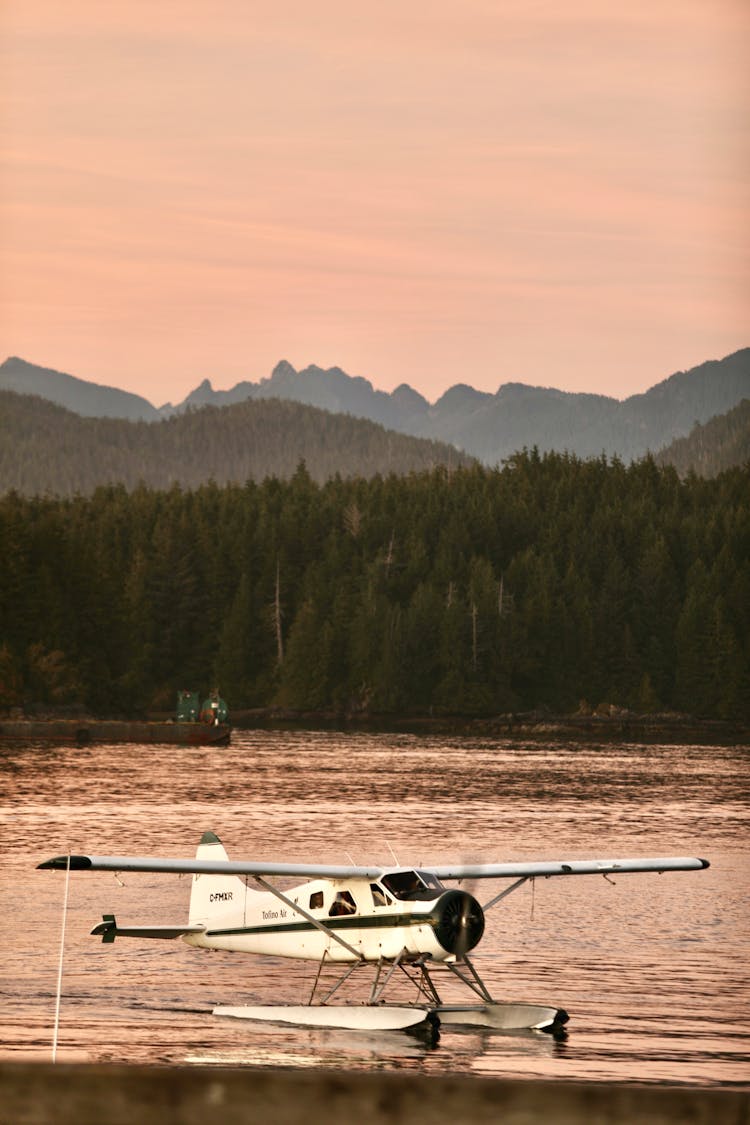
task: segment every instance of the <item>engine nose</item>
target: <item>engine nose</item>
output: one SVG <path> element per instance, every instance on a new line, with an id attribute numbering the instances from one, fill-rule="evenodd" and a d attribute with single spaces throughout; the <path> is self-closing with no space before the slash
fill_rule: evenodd
<path id="1" fill-rule="evenodd" d="M 481 906 L 475 898 L 466 892 L 457 890 L 448 890 L 440 897 L 435 905 L 433 929 L 436 937 L 443 949 L 459 957 L 471 950 L 478 944 L 484 933 L 484 914 Z"/>

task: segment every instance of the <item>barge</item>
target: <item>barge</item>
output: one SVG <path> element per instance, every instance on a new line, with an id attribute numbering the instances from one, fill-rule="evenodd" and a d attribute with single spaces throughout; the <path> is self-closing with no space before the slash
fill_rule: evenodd
<path id="1" fill-rule="evenodd" d="M 201 704 L 197 693 L 182 691 L 178 693 L 176 718 L 158 721 L 140 720 L 105 720 L 86 718 L 0 718 L 0 742 L 9 741 L 30 743 L 43 742 L 58 745 L 116 744 L 120 743 L 145 744 L 211 745 L 218 746 L 229 745 L 232 729 L 228 721 L 228 708 L 216 691 Z"/>
<path id="2" fill-rule="evenodd" d="M 0 720 L 0 741 L 37 742 L 82 746 L 97 743 L 108 744 L 113 743 L 207 745 L 228 745 L 232 729 L 228 723 L 208 724 L 198 722 L 91 720 L 81 719 L 49 720 Z"/>

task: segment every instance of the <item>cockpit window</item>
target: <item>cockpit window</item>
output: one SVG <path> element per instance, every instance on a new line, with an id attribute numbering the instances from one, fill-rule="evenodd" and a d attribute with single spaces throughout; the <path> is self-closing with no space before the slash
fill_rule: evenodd
<path id="1" fill-rule="evenodd" d="M 311 894 L 309 903 L 310 909 L 314 909 L 322 907 L 324 902 L 324 896 L 322 891 L 318 891 Z"/>
<path id="2" fill-rule="evenodd" d="M 376 883 L 371 883 L 370 887 L 374 906 L 378 907 L 388 905 L 388 898 L 382 887 Z"/>
<path id="3" fill-rule="evenodd" d="M 385 875 L 382 879 L 383 886 L 398 899 L 409 901 L 434 899 L 443 889 L 438 879 L 429 873 L 413 871 L 402 871 Z"/>

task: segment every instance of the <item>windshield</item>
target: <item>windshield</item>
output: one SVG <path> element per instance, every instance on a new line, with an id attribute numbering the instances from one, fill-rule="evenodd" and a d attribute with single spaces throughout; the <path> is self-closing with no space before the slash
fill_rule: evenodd
<path id="1" fill-rule="evenodd" d="M 381 882 L 394 897 L 401 900 L 427 900 L 435 898 L 443 889 L 438 879 L 429 873 L 418 872 L 413 870 L 396 872 L 384 876 Z"/>

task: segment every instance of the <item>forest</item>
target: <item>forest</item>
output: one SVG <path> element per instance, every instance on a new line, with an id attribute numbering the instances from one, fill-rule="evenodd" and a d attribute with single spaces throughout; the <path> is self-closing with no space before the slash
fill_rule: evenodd
<path id="1" fill-rule="evenodd" d="M 655 458 L 658 464 L 672 464 L 682 476 L 692 471 L 702 476 L 711 477 L 731 467 L 750 463 L 750 399 L 745 399 L 730 411 L 714 417 L 704 424 L 696 424 L 688 435 L 673 442 L 664 450 L 658 453 Z"/>
<path id="2" fill-rule="evenodd" d="M 29 496 L 49 492 L 63 497 L 89 493 L 99 486 L 121 483 L 130 489 L 142 484 L 158 489 L 171 487 L 196 488 L 208 480 L 224 483 L 291 477 L 302 459 L 313 479 L 322 482 L 337 473 L 369 477 L 379 472 L 401 474 L 442 465 L 470 465 L 474 459 L 446 444 L 395 433 L 373 422 L 282 400 L 247 401 L 223 408 L 204 406 L 156 423 L 138 422 L 115 418 L 82 417 L 40 397 L 0 390 L 0 493 L 12 489 Z"/>
<path id="3" fill-rule="evenodd" d="M 660 467 L 650 457 L 631 464 L 525 450 L 500 467 L 435 468 L 409 474 L 315 481 L 301 462 L 291 479 L 171 489 L 101 487 L 88 496 L 31 498 L 9 491 L 0 500 L 0 709 L 80 706 L 99 716 L 138 715 L 153 709 L 171 710 L 177 689 L 218 687 L 232 708 L 278 707 L 366 714 L 488 715 L 542 709 L 564 714 L 605 703 L 644 712 L 675 710 L 701 717 L 750 718 L 750 467 L 731 469 L 710 480 Z"/>

